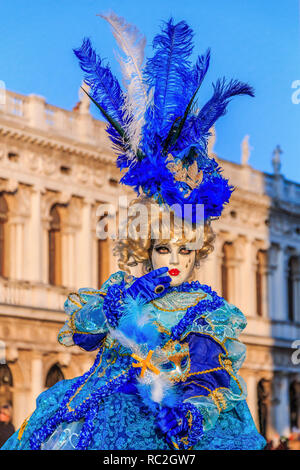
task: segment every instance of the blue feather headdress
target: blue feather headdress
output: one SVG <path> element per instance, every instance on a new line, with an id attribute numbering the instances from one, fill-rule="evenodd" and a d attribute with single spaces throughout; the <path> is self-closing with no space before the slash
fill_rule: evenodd
<path id="1" fill-rule="evenodd" d="M 108 123 L 107 131 L 117 153 L 117 165 L 124 173 L 120 182 L 133 188 L 139 195 L 143 194 L 159 203 L 171 206 L 175 204 L 182 208 L 183 218 L 185 205 L 204 204 L 204 220 L 220 216 L 234 189 L 222 175 L 222 170 L 214 158 L 208 156 L 207 146 L 211 128 L 219 117 L 225 114 L 230 99 L 237 95 L 254 95 L 253 89 L 249 85 L 236 80 L 219 79 L 213 86 L 213 96 L 200 110 L 195 108 L 195 99 L 207 72 L 210 60 L 210 50 L 198 57 L 196 63 L 192 65 L 190 59 L 193 48 L 193 32 L 183 20 L 176 25 L 172 19 L 164 23 L 160 34 L 155 37 L 153 43 L 154 55 L 143 64 L 145 39 L 134 26 L 129 24 L 123 19 L 112 13 L 103 17 L 110 23 L 115 37 L 123 55 L 119 57 L 124 78 L 124 92 L 110 69 L 95 52 L 89 39 L 84 39 L 82 46 L 74 51 L 85 74 L 85 82 L 90 88 L 89 96 L 99 109 Z M 196 213 L 192 210 L 192 221 L 196 222 Z"/>

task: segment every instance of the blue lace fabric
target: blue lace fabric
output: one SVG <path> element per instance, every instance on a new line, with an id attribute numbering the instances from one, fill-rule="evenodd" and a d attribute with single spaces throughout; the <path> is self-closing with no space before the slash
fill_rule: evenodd
<path id="1" fill-rule="evenodd" d="M 246 402 L 246 386 L 237 374 L 245 357 L 245 346 L 238 341 L 238 335 L 246 325 L 245 317 L 236 307 L 224 301 L 221 307 L 205 313 L 188 325 L 181 337 L 182 353 L 187 351 L 179 373 L 176 352 L 179 342 L 170 340 L 171 330 L 183 318 L 188 307 L 212 296 L 198 287 L 189 292 L 172 292 L 159 299 L 145 305 L 136 305 L 141 311 L 147 310 L 161 333 L 161 348 L 167 347 L 170 352 L 169 363 L 165 364 L 165 371 L 173 384 L 182 389 L 182 402 L 191 403 L 202 412 L 204 423 L 204 435 L 192 449 L 199 450 L 213 450 L 224 449 L 233 450 L 264 449 L 266 442 L 256 428 Z M 81 404 L 88 401 L 92 393 L 132 368 L 131 352 L 110 335 L 110 329 L 103 313 L 102 305 L 110 285 L 124 283 L 125 273 L 120 271 L 111 276 L 100 290 L 85 288 L 69 296 L 65 304 L 65 310 L 69 317 L 59 334 L 59 341 L 66 346 L 78 345 L 86 350 L 99 349 L 100 353 L 99 363 L 71 396 L 67 404 L 69 410 L 74 410 Z M 88 449 L 115 450 L 165 450 L 170 449 L 165 438 L 157 428 L 155 414 L 148 402 L 144 400 L 134 383 L 130 383 L 102 400 L 93 423 L 93 430 Z M 36 409 L 31 416 L 1 449 L 29 449 L 32 436 L 53 417 L 57 414 L 65 396 L 76 385 L 78 378 L 59 382 L 38 397 Z M 80 432 L 84 424 L 84 419 L 75 419 L 71 422 L 62 422 L 41 445 L 41 449 L 57 449 L 68 450 L 75 449 L 80 437 Z M 195 358 L 189 356 L 195 346 L 191 338 L 205 338 L 204 346 L 207 357 L 212 361 L 210 353 L 211 344 L 216 344 L 223 352 L 222 358 L 212 372 L 206 373 L 210 366 L 200 363 L 195 369 Z M 222 372 L 223 387 L 214 385 L 219 379 Z"/>

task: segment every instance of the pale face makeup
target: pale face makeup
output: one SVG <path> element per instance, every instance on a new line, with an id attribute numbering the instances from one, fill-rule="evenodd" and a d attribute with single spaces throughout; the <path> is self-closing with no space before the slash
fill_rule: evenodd
<path id="1" fill-rule="evenodd" d="M 164 275 L 169 275 L 172 280 L 170 286 L 177 286 L 187 281 L 190 277 L 194 268 L 196 251 L 194 250 L 189 250 L 185 244 L 176 239 L 173 240 L 169 240 L 167 243 L 159 240 L 155 241 L 152 252 L 151 259 L 153 270 L 163 267 L 168 267 L 169 271 Z"/>

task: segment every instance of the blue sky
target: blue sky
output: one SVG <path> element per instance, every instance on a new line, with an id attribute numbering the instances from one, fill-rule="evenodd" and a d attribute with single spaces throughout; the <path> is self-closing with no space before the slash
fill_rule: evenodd
<path id="1" fill-rule="evenodd" d="M 148 39 L 147 56 L 151 55 L 151 43 L 154 35 L 158 32 L 161 21 L 173 16 L 176 21 L 186 20 L 195 31 L 195 56 L 210 47 L 213 52 L 210 69 L 198 98 L 199 105 L 210 97 L 211 85 L 218 77 L 237 78 L 252 85 L 256 91 L 256 98 L 242 97 L 235 98 L 229 106 L 228 114 L 217 122 L 217 140 L 215 149 L 220 157 L 235 162 L 240 162 L 240 144 L 245 135 L 250 135 L 251 154 L 250 163 L 254 168 L 272 173 L 271 158 L 273 150 L 278 143 L 283 150 L 281 171 L 287 179 L 300 182 L 300 104 L 292 104 L 292 83 L 300 78 L 300 47 L 299 0 L 293 0 L 182 0 L 70 0 L 15 0 L 7 3 L 1 0 L 0 80 L 5 80 L 7 89 L 25 94 L 34 93 L 44 96 L 49 103 L 71 110 L 78 99 L 78 89 L 83 77 L 72 49 L 79 46 L 84 36 L 90 37 L 99 54 L 108 59 L 114 72 L 120 77 L 119 68 L 114 55 L 115 43 L 107 23 L 95 15 L 111 9 L 139 27 Z"/>

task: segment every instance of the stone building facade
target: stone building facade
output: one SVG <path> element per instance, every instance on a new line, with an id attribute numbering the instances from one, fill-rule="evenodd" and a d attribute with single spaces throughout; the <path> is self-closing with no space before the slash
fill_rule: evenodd
<path id="1" fill-rule="evenodd" d="M 91 117 L 88 101 L 82 96 L 72 112 L 46 104 L 44 97 L 33 95 L 25 96 L 7 91 L 5 102 L 0 105 L 0 386 L 0 402 L 11 400 L 16 428 L 33 411 L 37 395 L 61 378 L 72 378 L 85 372 L 93 362 L 94 354 L 85 352 L 78 347 L 66 348 L 57 343 L 57 334 L 65 320 L 63 305 L 69 293 L 84 287 L 98 287 L 113 272 L 119 269 L 112 253 L 112 240 L 98 240 L 96 232 L 98 206 L 102 203 L 118 204 L 119 196 L 126 194 L 129 200 L 134 194 L 118 184 L 119 172 L 114 165 L 115 160 L 104 130 L 105 124 Z M 247 141 L 243 141 L 241 165 L 221 160 L 213 152 L 214 136 L 210 143 L 210 152 L 224 168 L 224 174 L 236 188 L 222 218 L 214 222 L 213 228 L 217 234 L 214 252 L 200 266 L 198 278 L 241 309 L 247 317 L 248 325 L 241 338 L 247 346 L 247 357 L 241 373 L 248 386 L 248 403 L 258 427 L 268 438 L 289 434 L 292 428 L 300 427 L 299 393 L 300 371 L 294 342 L 300 339 L 300 185 L 286 180 L 280 172 L 279 152 L 274 154 L 274 175 L 257 171 L 248 164 L 249 148 Z"/>

